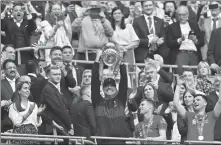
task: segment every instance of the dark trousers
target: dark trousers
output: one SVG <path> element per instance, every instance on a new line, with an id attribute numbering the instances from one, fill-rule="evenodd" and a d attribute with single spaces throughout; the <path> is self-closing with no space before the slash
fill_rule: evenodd
<path id="1" fill-rule="evenodd" d="M 177 56 L 176 61 L 176 65 L 177 63 L 178 67 L 176 71 L 177 74 L 182 74 L 184 69 L 183 67 L 182 69 L 182 65 L 188 65 L 197 66 L 199 62 L 199 54 L 198 56 L 197 52 L 196 52 L 180 51 Z"/>
<path id="2" fill-rule="evenodd" d="M 75 58 L 77 60 L 86 60 L 86 56 L 85 53 L 79 52 L 77 52 Z M 88 53 L 88 60 L 93 61 L 94 61 L 96 57 L 96 53 Z M 89 64 L 79 63 L 77 64 L 85 68 L 86 69 L 92 69 L 92 64 Z"/>
<path id="3" fill-rule="evenodd" d="M 11 120 L 8 116 L 4 116 L 1 121 L 1 132 L 5 132 L 11 129 L 13 129 L 13 124 Z"/>

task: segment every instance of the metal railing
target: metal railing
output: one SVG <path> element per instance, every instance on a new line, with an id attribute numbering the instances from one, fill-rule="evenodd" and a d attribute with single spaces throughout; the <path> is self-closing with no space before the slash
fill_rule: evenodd
<path id="1" fill-rule="evenodd" d="M 92 64 L 94 63 L 94 61 L 90 61 L 88 58 L 88 51 L 94 51 L 97 49 L 87 49 L 85 53 L 86 57 L 85 55 L 85 60 L 73 60 L 73 62 L 77 63 Z M 36 50 L 34 49 L 37 47 L 22 47 L 24 48 L 19 48 L 15 50 L 18 52 L 18 64 L 21 64 L 21 58 L 20 51 Z M 172 72 L 172 69 L 178 68 L 178 66 L 176 65 L 164 65 L 161 67 L 165 68 L 169 68 L 170 72 Z M 50 49 L 52 47 L 44 46 L 40 46 L 36 48 L 38 48 L 38 50 L 46 49 Z M 195 69 L 198 67 L 196 66 L 183 65 L 182 67 L 185 68 L 190 68 Z M 145 64 L 143 63 L 136 63 L 132 65 L 139 67 L 145 66 Z M 77 48 L 72 48 L 75 50 L 77 50 Z"/>
<path id="2" fill-rule="evenodd" d="M 168 140 L 163 140 L 151 141 L 147 139 L 139 138 L 135 138 L 117 137 L 113 137 L 95 136 L 91 136 L 91 139 L 95 140 L 93 141 L 86 140 L 86 137 L 68 136 L 63 136 L 45 135 L 41 135 L 23 134 L 5 133 L 1 133 L 1 139 L 8 140 L 25 140 L 43 142 L 63 142 L 65 138 L 66 139 L 69 139 L 69 144 L 73 143 L 78 144 L 83 144 L 81 145 L 88 144 L 93 144 L 97 145 L 98 144 L 98 140 L 104 140 L 109 141 L 107 140 L 116 141 L 124 141 L 128 144 L 135 144 L 139 142 L 143 142 L 146 143 L 150 142 L 152 144 L 175 144 L 187 144 L 185 145 L 194 144 L 214 144 L 221 145 L 221 142 L 219 141 L 193 141 L 187 140 L 182 143 L 178 141 Z"/>
<path id="3" fill-rule="evenodd" d="M 165 140 L 151 141 L 147 139 L 139 138 L 131 138 L 115 137 L 111 137 L 95 136 L 91 136 L 92 140 L 93 138 L 96 145 L 97 144 L 97 140 L 112 140 L 121 141 L 125 141 L 132 142 L 128 144 L 136 144 L 136 142 L 151 142 L 151 144 L 155 144 L 153 143 L 160 144 L 169 144 L 167 143 L 174 144 L 179 144 L 182 142 L 170 140 Z M 188 140 L 183 143 L 185 144 L 217 144 L 221 145 L 221 142 L 217 141 L 190 141 Z"/>
<path id="4" fill-rule="evenodd" d="M 97 144 L 97 140 L 115 140 L 122 141 L 141 142 L 148 142 L 148 140 L 147 139 L 135 138 L 129 138 L 113 137 L 93 136 L 90 138 L 94 140 L 94 142 L 87 140 L 86 141 L 86 137 L 68 136 L 48 135 L 39 135 L 23 134 L 3 133 L 1 133 L 1 139 L 14 140 L 29 140 L 38 141 L 57 142 L 63 142 L 65 138 L 66 139 L 69 139 L 70 142 L 74 142 L 77 144 L 86 144 L 84 143 L 93 144 Z M 183 143 L 188 144 L 219 144 L 221 145 L 221 142 L 215 141 L 186 141 Z M 20 51 L 35 50 L 35 47 L 26 47 L 17 49 L 16 50 L 18 54 L 18 64 L 21 64 L 21 58 Z M 86 49 L 86 59 L 84 60 L 73 60 L 74 63 L 76 64 L 77 63 L 92 64 L 95 62 L 88 59 L 88 52 Z M 165 144 L 168 143 L 175 144 L 179 144 L 180 142 L 169 140 L 158 140 L 160 141 L 155 141 L 153 142 Z M 169 71 L 172 72 L 172 70 L 178 67 L 177 65 L 164 65 L 161 67 L 165 68 L 169 68 Z M 135 63 L 137 64 L 132 64 L 137 67 L 142 67 L 146 65 L 143 63 Z M 184 65 L 183 68 L 190 68 L 195 69 L 198 67 L 196 66 L 192 66 Z M 37 48 L 39 49 L 37 50 L 46 49 L 51 49 L 49 47 L 42 46 Z M 135 72 L 129 72 L 133 75 L 137 73 Z M 92 51 L 95 49 L 91 49 Z M 78 49 L 76 48 L 75 48 L 73 49 Z"/>
<path id="5" fill-rule="evenodd" d="M 10 140 L 26 140 L 33 141 L 50 142 L 54 142 L 56 144 L 59 142 L 63 142 L 65 138 L 66 139 L 70 140 L 69 141 L 69 143 L 75 142 L 75 144 L 86 144 L 84 143 L 90 144 L 94 144 L 94 143 L 88 140 L 86 140 L 86 137 L 74 136 L 67 136 L 51 135 L 41 135 L 27 134 L 23 134 L 7 133 L 1 133 L 1 139 Z"/>
<path id="6" fill-rule="evenodd" d="M 144 67 L 145 65 L 145 63 L 139 63 L 131 64 L 125 63 L 127 67 L 127 70 L 128 74 L 131 79 L 130 78 L 131 83 L 131 87 L 133 88 L 137 86 L 138 86 L 138 79 L 137 81 L 138 77 L 137 78 L 138 74 L 136 69 L 133 70 L 135 71 L 128 71 L 129 69 L 129 64 L 131 67 L 131 65 L 135 68 Z M 38 48 L 37 50 L 42 50 L 49 49 L 52 47 L 44 46 L 40 46 L 38 47 L 25 47 L 16 49 L 16 50 L 18 54 L 18 64 L 21 64 L 21 57 L 20 53 L 21 51 L 36 50 L 36 48 Z M 72 61 L 75 65 L 79 63 L 86 64 L 92 64 L 95 62 L 90 60 L 89 59 L 88 54 L 90 53 L 87 51 L 94 51 L 95 53 L 96 49 L 88 49 L 86 50 L 85 51 L 85 60 L 79 60 L 73 59 L 73 61 Z M 176 65 L 165 65 L 165 64 L 161 67 L 165 68 L 169 68 L 169 72 L 173 73 L 173 69 L 175 69 L 179 67 Z M 186 68 L 196 69 L 198 67 L 196 66 L 192 66 L 184 65 L 181 67 Z M 74 48 L 72 49 L 76 50 L 79 48 Z"/>

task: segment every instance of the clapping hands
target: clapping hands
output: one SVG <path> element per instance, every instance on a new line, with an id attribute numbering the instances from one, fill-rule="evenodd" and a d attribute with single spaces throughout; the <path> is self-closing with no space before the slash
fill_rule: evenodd
<path id="1" fill-rule="evenodd" d="M 7 107 L 12 104 L 12 101 L 10 100 L 2 100 L 1 103 L 1 107 L 7 106 L 5 107 Z"/>
<path id="2" fill-rule="evenodd" d="M 76 11 L 75 10 L 75 6 L 72 4 L 70 5 L 66 8 L 68 12 Z"/>
<path id="3" fill-rule="evenodd" d="M 44 104 L 45 105 L 41 105 L 38 109 L 38 114 L 40 114 L 46 109 L 46 105 Z"/>

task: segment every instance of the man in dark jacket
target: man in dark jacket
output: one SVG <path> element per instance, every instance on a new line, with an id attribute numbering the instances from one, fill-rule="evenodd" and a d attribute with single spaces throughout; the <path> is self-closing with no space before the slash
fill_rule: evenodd
<path id="1" fill-rule="evenodd" d="M 115 79 L 111 78 L 106 78 L 103 83 L 104 99 L 101 95 L 100 92 L 100 88 L 101 82 L 99 78 L 99 62 L 102 52 L 101 50 L 97 50 L 97 54 L 94 65 L 93 64 L 92 77 L 92 83 L 91 87 L 92 95 L 92 103 L 95 110 L 95 114 L 97 123 L 97 135 L 99 136 L 120 137 L 127 137 L 127 132 L 125 132 L 127 126 L 128 128 L 128 126 L 125 120 L 125 108 L 127 97 L 127 74 L 125 65 L 121 64 L 120 67 L 120 71 L 121 77 L 119 87 L 119 91 L 117 91 Z M 119 141 L 115 142 L 111 141 L 102 141 L 101 144 L 109 143 L 114 144 L 114 143 L 121 144 L 125 144 L 125 142 L 123 141 Z"/>
<path id="2" fill-rule="evenodd" d="M 216 89 L 216 90 L 210 93 L 207 98 L 208 98 L 207 112 L 208 111 L 212 111 L 214 108 L 219 99 L 219 92 L 220 78 L 219 78 L 214 81 L 214 85 Z M 221 115 L 216 122 L 214 129 L 214 140 L 219 141 L 221 141 Z"/>
<path id="3" fill-rule="evenodd" d="M 80 100 L 72 105 L 71 110 L 71 118 L 75 131 L 75 135 L 78 136 L 84 136 L 88 138 L 89 140 L 90 136 L 94 136 L 96 133 L 96 122 L 92 104 L 91 101 L 91 87 L 89 86 L 83 86 L 80 91 Z"/>
<path id="4" fill-rule="evenodd" d="M 30 38 L 31 34 L 37 27 L 35 22 L 32 18 L 32 16 L 29 10 L 29 5 L 25 5 L 25 13 L 23 9 L 22 10 L 23 5 L 21 4 L 15 4 L 12 11 L 13 19 L 10 19 L 6 17 L 3 19 L 1 19 L 1 31 L 4 31 L 6 35 L 6 44 L 13 44 L 15 48 L 27 47 L 30 46 Z M 34 58 L 34 54 L 33 51 L 24 51 L 22 52 L 21 53 L 21 63 L 24 64 L 29 60 L 33 59 Z"/>
<path id="5" fill-rule="evenodd" d="M 187 7 L 185 6 L 180 6 L 177 10 L 178 20 L 179 21 L 174 23 L 168 27 L 167 40 L 167 44 L 170 49 L 171 49 L 172 55 L 172 59 L 173 63 L 177 64 L 179 68 L 178 67 L 177 73 L 181 74 L 183 70 L 181 67 L 183 66 L 181 65 L 198 65 L 199 61 L 201 60 L 201 56 L 200 49 L 204 44 L 202 32 L 201 32 L 197 23 L 192 21 L 188 21 L 189 12 Z"/>

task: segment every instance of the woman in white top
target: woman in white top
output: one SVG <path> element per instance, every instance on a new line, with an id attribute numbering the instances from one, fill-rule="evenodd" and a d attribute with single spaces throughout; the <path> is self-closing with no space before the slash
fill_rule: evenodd
<path id="1" fill-rule="evenodd" d="M 46 108 L 42 107 L 38 108 L 37 104 L 33 103 L 35 102 L 30 102 L 28 99 L 30 95 L 30 86 L 27 82 L 23 82 L 16 85 L 16 91 L 14 95 L 16 95 L 14 102 L 10 107 L 9 110 L 9 117 L 11 120 L 13 124 L 13 133 L 26 134 L 38 134 L 38 127 L 41 125 L 42 121 L 40 116 L 38 115 Z M 39 144 L 38 142 L 25 140 L 23 141 L 12 140 L 11 143 L 14 144 L 28 145 L 31 144 Z"/>
<path id="2" fill-rule="evenodd" d="M 134 30 L 132 25 L 130 24 L 125 24 L 125 19 L 121 10 L 117 7 L 115 7 L 112 11 L 112 26 L 114 30 L 114 33 L 111 39 L 111 40 L 117 47 L 119 49 L 123 50 L 125 53 L 125 62 L 127 62 L 131 64 L 135 63 L 134 53 L 134 49 L 138 47 L 140 41 Z"/>
<path id="3" fill-rule="evenodd" d="M 68 46 L 72 47 L 71 43 L 72 37 L 71 19 L 65 10 L 65 9 L 61 3 L 62 2 L 56 2 L 52 1 L 48 4 L 48 8 L 46 14 L 45 20 L 40 23 L 42 34 L 39 40 L 38 41 L 38 45 L 41 46 L 45 46 L 49 47 L 58 46 L 62 47 L 64 46 Z M 45 59 L 48 65 L 49 63 L 50 65 L 50 59 L 49 55 L 50 53 L 50 49 L 46 49 L 45 52 L 45 54 L 42 54 L 40 55 L 44 55 L 40 57 L 46 58 Z"/>

